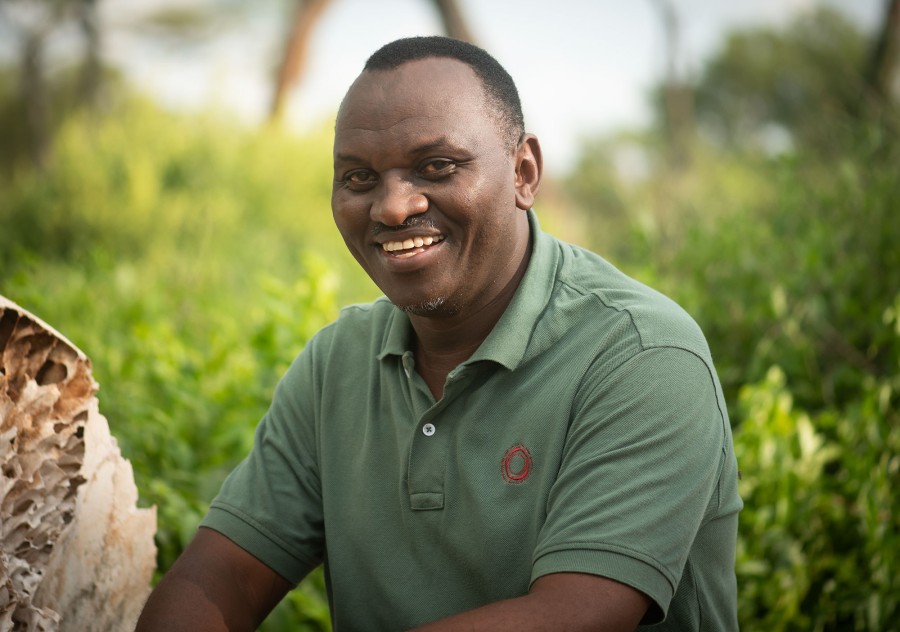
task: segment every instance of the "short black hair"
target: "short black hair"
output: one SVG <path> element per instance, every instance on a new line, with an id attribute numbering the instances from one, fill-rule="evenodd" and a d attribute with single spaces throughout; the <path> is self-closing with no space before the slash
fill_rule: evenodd
<path id="1" fill-rule="evenodd" d="M 429 58 L 451 58 L 463 62 L 471 68 L 482 83 L 489 105 L 495 114 L 501 127 L 500 132 L 514 148 L 524 133 L 524 118 L 518 92 L 513 79 L 497 60 L 484 50 L 468 42 L 443 36 L 421 36 L 400 39 L 384 45 L 369 57 L 363 71 L 392 70 L 407 62 Z"/>

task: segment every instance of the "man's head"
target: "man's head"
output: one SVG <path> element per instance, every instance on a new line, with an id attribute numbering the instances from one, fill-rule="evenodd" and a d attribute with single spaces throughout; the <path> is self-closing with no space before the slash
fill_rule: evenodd
<path id="1" fill-rule="evenodd" d="M 469 66 L 481 82 L 489 111 L 496 117 L 501 133 L 511 148 L 515 146 L 525 131 L 523 113 L 517 88 L 511 76 L 493 57 L 484 50 L 464 41 L 438 36 L 404 38 L 386 44 L 370 56 L 364 67 L 364 71 L 392 70 L 407 62 L 429 58 L 448 58 L 457 60 Z"/>
<path id="2" fill-rule="evenodd" d="M 377 285 L 396 305 L 415 315 L 437 317 L 476 313 L 498 300 L 517 282 L 528 253 L 529 235 L 526 211 L 532 205 L 541 175 L 540 147 L 535 136 L 510 130 L 497 110 L 497 97 L 489 97 L 485 82 L 470 64 L 453 56 L 427 54 L 400 61 L 397 55 L 385 53 L 384 57 L 395 60 L 382 69 L 376 53 L 374 67 L 365 69 L 350 88 L 340 108 L 335 126 L 333 206 L 334 219 L 349 249 Z"/>

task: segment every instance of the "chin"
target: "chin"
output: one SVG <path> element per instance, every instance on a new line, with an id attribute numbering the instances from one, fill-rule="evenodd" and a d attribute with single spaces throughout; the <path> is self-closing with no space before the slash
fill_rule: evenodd
<path id="1" fill-rule="evenodd" d="M 404 312 L 408 314 L 427 317 L 446 317 L 455 315 L 458 311 L 457 307 L 445 297 L 436 297 L 422 302 L 409 304 L 399 304 L 395 302 L 395 305 Z"/>

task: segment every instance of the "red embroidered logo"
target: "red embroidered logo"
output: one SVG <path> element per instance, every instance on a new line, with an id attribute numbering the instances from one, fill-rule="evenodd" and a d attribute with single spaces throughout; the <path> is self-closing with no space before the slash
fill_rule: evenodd
<path id="1" fill-rule="evenodd" d="M 533 463 L 531 455 L 528 449 L 524 445 L 518 444 L 510 448 L 503 457 L 501 471 L 506 482 L 510 484 L 521 484 L 529 477 L 533 467 Z"/>

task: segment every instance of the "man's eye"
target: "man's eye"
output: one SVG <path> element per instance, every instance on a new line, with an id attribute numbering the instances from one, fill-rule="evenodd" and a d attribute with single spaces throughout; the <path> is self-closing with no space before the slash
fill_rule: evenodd
<path id="1" fill-rule="evenodd" d="M 433 159 L 424 163 L 419 170 L 422 175 L 427 176 L 437 176 L 451 173 L 456 164 L 452 160 L 446 159 Z"/>
<path id="2" fill-rule="evenodd" d="M 373 172 L 366 170 L 354 170 L 344 175 L 343 180 L 347 185 L 358 187 L 363 187 L 373 185 L 377 180 L 377 176 Z"/>

